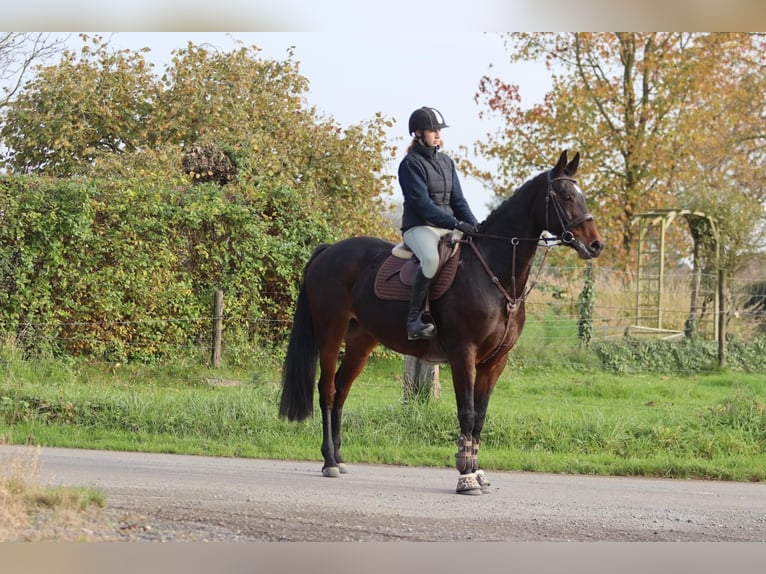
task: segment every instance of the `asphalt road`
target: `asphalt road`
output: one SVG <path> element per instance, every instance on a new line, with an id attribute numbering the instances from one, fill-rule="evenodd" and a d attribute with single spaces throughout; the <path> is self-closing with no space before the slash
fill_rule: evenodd
<path id="1" fill-rule="evenodd" d="M 457 470 L 449 469 L 359 465 L 349 464 L 350 473 L 339 478 L 323 478 L 320 472 L 321 462 L 278 461 L 48 448 L 39 451 L 39 482 L 52 485 L 92 485 L 106 494 L 109 507 L 142 515 L 152 536 L 163 531 L 167 539 L 242 541 L 684 541 L 766 541 L 766 484 L 560 475 L 514 472 L 487 472 L 492 492 L 479 496 L 456 495 Z M 29 448 L 0 445 L 0 458 L 30 452 Z"/>

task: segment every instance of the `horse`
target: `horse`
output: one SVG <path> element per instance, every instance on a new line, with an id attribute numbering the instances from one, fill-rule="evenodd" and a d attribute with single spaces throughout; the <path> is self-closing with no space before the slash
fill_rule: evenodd
<path id="1" fill-rule="evenodd" d="M 449 363 L 456 398 L 459 429 L 455 465 L 459 473 L 456 493 L 477 495 L 489 491 L 489 481 L 478 463 L 478 452 L 490 396 L 507 362 L 507 355 L 521 334 L 524 325 L 527 285 L 538 246 L 549 240 L 572 248 L 583 261 L 598 257 L 605 246 L 575 176 L 581 159 L 578 151 L 570 162 L 564 149 L 555 165 L 526 181 L 488 215 L 469 238 L 456 231 L 460 257 L 453 283 L 443 295 L 428 304 L 438 330 L 435 339 L 408 340 L 406 330 L 407 300 L 385 300 L 375 295 L 376 274 L 396 245 L 377 237 L 359 236 L 317 246 L 304 267 L 283 367 L 279 415 L 291 421 L 302 421 L 312 414 L 316 383 L 322 418 L 322 476 L 337 477 L 349 471 L 341 455 L 342 410 L 354 380 L 360 375 L 373 349 L 380 344 L 401 354 L 417 357 L 429 363 Z M 317 362 L 321 374 L 316 382 Z"/>

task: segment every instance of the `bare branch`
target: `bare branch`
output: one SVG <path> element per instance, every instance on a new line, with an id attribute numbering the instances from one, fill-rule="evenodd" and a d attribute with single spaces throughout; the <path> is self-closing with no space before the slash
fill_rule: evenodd
<path id="1" fill-rule="evenodd" d="M 0 108 L 6 106 L 21 88 L 26 80 L 30 71 L 36 66 L 45 64 L 48 60 L 61 52 L 68 37 L 58 37 L 44 32 L 0 32 Z"/>

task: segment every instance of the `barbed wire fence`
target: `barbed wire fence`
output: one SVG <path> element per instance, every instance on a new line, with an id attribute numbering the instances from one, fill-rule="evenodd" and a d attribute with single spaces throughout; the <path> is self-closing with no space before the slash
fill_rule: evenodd
<path id="1" fill-rule="evenodd" d="M 194 354 L 214 366 L 219 366 L 236 346 L 243 344 L 241 335 L 232 338 L 233 333 L 259 333 L 258 339 L 262 342 L 275 332 L 288 333 L 292 320 L 230 315 L 226 313 L 226 294 L 218 290 L 212 297 L 209 315 L 192 317 L 161 317 L 136 320 L 119 320 L 39 322 L 31 321 L 16 325 L 1 325 L 5 333 L 14 333 L 19 341 L 28 343 L 38 336 L 50 337 L 52 332 L 63 348 L 75 348 L 80 344 L 97 342 L 105 347 L 116 343 L 112 337 L 99 338 L 96 333 L 118 332 L 121 327 L 154 325 L 158 339 L 173 325 L 185 325 L 195 335 L 177 344 L 163 347 L 179 354 Z M 520 340 L 535 344 L 576 344 L 580 339 L 578 332 L 578 298 L 583 288 L 583 266 L 546 268 L 526 300 L 526 323 Z M 593 286 L 594 298 L 591 318 L 591 341 L 618 340 L 630 333 L 636 319 L 636 290 L 634 273 L 607 269 L 596 269 Z M 729 300 L 724 308 L 730 336 L 746 340 L 766 332 L 766 275 L 759 277 L 731 279 L 729 283 Z M 690 275 L 686 273 L 668 274 L 663 315 L 669 338 L 683 336 L 685 322 L 690 314 Z M 119 340 L 122 349 L 137 351 L 147 342 L 140 338 Z M 711 312 L 702 309 L 702 323 L 718 320 Z M 701 328 L 700 336 L 709 337 L 709 331 Z"/>

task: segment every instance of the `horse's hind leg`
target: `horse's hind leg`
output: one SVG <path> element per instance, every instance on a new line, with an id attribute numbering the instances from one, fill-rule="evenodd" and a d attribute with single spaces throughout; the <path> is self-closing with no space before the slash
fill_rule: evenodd
<path id="1" fill-rule="evenodd" d="M 330 477 L 338 477 L 340 473 L 335 458 L 335 449 L 332 437 L 333 433 L 333 427 L 331 414 L 335 398 L 335 372 L 340 344 L 335 345 L 326 345 L 320 349 L 320 375 L 318 383 L 319 399 L 322 416 L 322 441 L 321 450 L 324 460 L 322 471 L 323 476 Z"/>
<path id="2" fill-rule="evenodd" d="M 362 371 L 367 362 L 369 356 L 378 341 L 370 336 L 367 332 L 363 331 L 352 321 L 346 337 L 346 348 L 345 353 L 335 377 L 335 397 L 331 415 L 332 438 L 335 456 L 335 461 L 341 474 L 348 472 L 341 455 L 341 444 L 342 414 L 343 406 L 348 395 L 352 384 Z"/>
<path id="3" fill-rule="evenodd" d="M 340 475 L 335 458 L 335 450 L 332 438 L 332 419 L 331 414 L 336 395 L 335 380 L 335 372 L 338 362 L 339 355 L 347 325 L 338 317 L 330 317 L 329 321 L 316 327 L 317 333 L 321 335 L 321 341 L 319 345 L 319 365 L 320 373 L 318 384 L 319 404 L 322 416 L 322 440 L 321 451 L 324 461 L 322 469 L 322 475 L 330 477 L 336 477 Z"/>
<path id="4" fill-rule="evenodd" d="M 353 381 L 361 372 L 376 341 L 367 334 L 357 329 L 353 320 L 344 331 L 346 335 L 346 347 L 344 355 L 336 374 L 335 370 L 343 336 L 327 336 L 320 350 L 320 376 L 318 384 L 319 397 L 322 413 L 323 438 L 321 450 L 324 460 L 322 471 L 324 476 L 337 477 L 342 471 L 340 465 L 343 461 L 340 455 L 342 408 Z"/>

